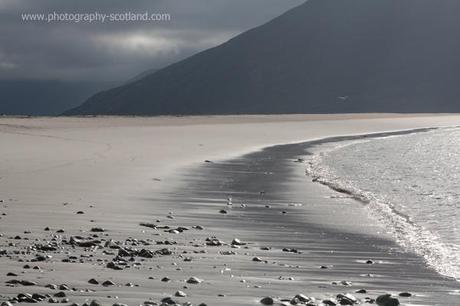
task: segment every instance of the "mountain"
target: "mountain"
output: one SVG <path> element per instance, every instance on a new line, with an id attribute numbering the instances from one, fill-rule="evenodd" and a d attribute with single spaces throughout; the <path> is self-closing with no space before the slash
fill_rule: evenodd
<path id="1" fill-rule="evenodd" d="M 132 83 L 96 94 L 79 107 L 66 111 L 66 115 L 107 114 L 112 115 L 130 115 L 296 113 L 385 112 L 460 112 L 460 41 L 458 37 L 460 26 L 460 0 L 310 0 L 263 25 L 248 31 L 217 47 L 205 51 L 146 76 Z"/>
<path id="2" fill-rule="evenodd" d="M 104 88 L 110 88 L 114 83 L 99 82 L 67 81 L 43 80 L 0 80 L 0 114 L 11 115 L 57 115 L 72 107 L 78 106 L 89 97 Z"/>

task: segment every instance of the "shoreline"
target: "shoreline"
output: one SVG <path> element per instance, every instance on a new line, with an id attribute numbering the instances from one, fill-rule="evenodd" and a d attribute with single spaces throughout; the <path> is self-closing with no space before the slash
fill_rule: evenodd
<path id="1" fill-rule="evenodd" d="M 10 272 L 19 276 L 3 278 L 29 280 L 37 284 L 30 286 L 0 284 L 1 292 L 9 297 L 20 292 L 54 295 L 62 290 L 71 301 L 81 303 L 97 298 L 104 304 L 124 303 L 134 305 L 148 301 L 153 304 L 168 296 L 182 302 L 190 300 L 197 305 L 204 302 L 210 305 L 258 305 L 261 298 L 268 295 L 290 298 L 299 293 L 325 299 L 363 287 L 369 288 L 369 296 L 373 298 L 388 291 L 394 293 L 414 287 L 415 296 L 403 302 L 427 301 L 417 294 L 424 291 L 430 282 L 435 282 L 443 294 L 450 295 L 445 279 L 433 276 L 431 270 L 405 267 L 408 259 L 413 267 L 419 267 L 420 257 L 404 258 L 391 242 L 367 235 L 363 242 L 358 229 L 347 221 L 346 230 L 334 229 L 339 223 L 329 215 L 337 207 L 335 201 L 344 201 L 347 208 L 353 207 L 349 200 L 333 198 L 329 191 L 308 180 L 304 174 L 304 167 L 294 161 L 299 153 L 299 144 L 290 144 L 261 150 L 257 149 L 279 140 L 294 142 L 301 137 L 313 139 L 341 132 L 357 134 L 363 125 L 377 124 L 364 131 L 389 130 L 386 121 L 347 121 L 352 127 L 344 130 L 345 123 L 339 120 L 331 128 L 331 122 L 282 123 L 284 130 L 279 130 L 280 124 L 221 125 L 215 124 L 216 134 L 203 134 L 186 142 L 191 132 L 202 132 L 210 128 L 202 123 L 184 127 L 158 127 L 158 134 L 166 134 L 160 145 L 171 145 L 170 136 L 185 133 L 178 152 L 170 157 L 154 154 L 159 144 L 149 147 L 149 138 L 157 128 L 122 127 L 124 123 L 114 122 L 109 130 L 90 120 L 86 126 L 53 129 L 48 126 L 37 128 L 42 122 L 32 121 L 30 127 L 5 127 L 0 122 L 0 136 L 8 145 L 2 153 L 2 177 L 0 181 L 0 199 L 4 201 L 2 207 L 0 249 L 7 249 L 7 255 L 0 257 L 2 276 Z M 172 254 L 154 253 L 152 258 L 135 255 L 132 263 L 122 270 L 107 269 L 106 265 L 114 260 L 119 250 L 115 245 L 122 248 L 157 251 L 167 248 Z M 392 249 L 395 262 L 390 264 L 376 252 L 377 242 Z M 182 154 L 193 155 L 175 165 L 176 169 L 165 176 L 161 169 L 173 163 Z M 429 124 L 414 119 L 414 122 L 391 123 L 393 128 L 403 128 Z M 91 240 L 102 240 L 94 247 L 78 247 L 78 239 Z M 24 144 L 38 146 L 33 160 L 22 150 Z M 38 251 L 37 244 L 59 244 L 57 251 Z M 216 246 L 207 245 L 206 240 L 214 235 L 225 244 Z M 66 285 L 77 290 L 46 289 L 47 284 Z M 393 289 L 386 285 L 402 271 L 406 271 Z M 344 221 L 365 217 L 353 209 Z M 38 253 L 54 256 L 43 261 L 31 262 Z M 201 284 L 188 284 L 186 280 L 194 275 L 202 280 Z M 363 251 L 347 249 L 351 240 L 356 241 Z M 453 117 L 437 125 L 452 125 L 460 119 Z M 333 281 L 351 281 L 353 286 L 333 285 Z M 281 164 L 266 164 L 274 161 L 273 154 L 280 154 Z M 228 137 L 242 132 L 240 139 L 246 138 L 246 143 Z M 258 150 L 238 157 L 237 150 L 247 151 L 252 148 Z M 388 276 L 380 277 L 389 267 L 398 269 Z M 330 125 L 326 132 L 307 129 Z M 230 190 L 232 195 L 233 209 L 226 204 Z M 231 243 L 235 237 L 247 245 L 238 246 Z M 174 297 L 175 291 L 184 291 L 188 297 Z M 307 203 L 311 209 L 326 206 L 326 211 L 306 210 Z M 374 259 L 377 264 L 367 265 L 359 261 Z M 23 268 L 26 264 L 39 266 L 37 270 Z M 304 225 L 313 218 L 318 225 Z M 112 281 L 114 285 L 102 286 L 103 281 Z M 96 278 L 98 285 L 87 283 L 92 278 Z M 218 212 L 222 209 L 232 210 L 225 215 Z M 11 253 L 14 249 L 27 252 L 23 254 Z M 103 228 L 102 232 L 92 232 L 91 228 Z M 160 146 L 166 155 L 172 150 Z M 268 128 L 276 137 L 265 135 Z M 260 257 L 263 262 L 253 261 L 253 257 Z M 236 208 L 245 200 L 246 207 Z M 209 139 L 220 142 L 215 147 Z M 71 262 L 61 262 L 75 255 Z M 203 225 L 204 231 L 192 226 Z M 139 223 L 155 225 L 155 229 Z M 171 278 L 166 282 L 160 281 L 165 277 Z M 371 273 L 374 277 L 360 276 Z M 202 163 L 207 158 L 212 163 Z M 321 265 L 333 267 L 320 269 Z M 266 251 L 259 248 L 272 247 Z"/>

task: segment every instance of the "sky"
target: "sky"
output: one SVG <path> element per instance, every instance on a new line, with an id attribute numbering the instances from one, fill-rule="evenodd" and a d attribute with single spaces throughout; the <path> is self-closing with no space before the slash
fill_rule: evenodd
<path id="1" fill-rule="evenodd" d="M 146 70 L 159 69 L 198 52 L 217 45 L 246 30 L 264 23 L 293 7 L 301 4 L 305 0 L 105 0 L 81 0 L 77 1 L 55 0 L 0 0 L 0 80 L 23 79 L 106 81 L 119 81 L 129 79 Z M 109 21 L 110 13 L 115 18 L 119 19 L 131 13 L 150 17 L 153 14 L 166 14 L 166 20 L 158 21 Z M 85 18 L 96 13 L 107 16 L 103 23 L 99 19 L 93 22 L 68 20 L 51 20 L 51 18 L 70 19 Z M 30 16 L 24 14 L 42 14 L 49 21 L 26 21 Z"/>

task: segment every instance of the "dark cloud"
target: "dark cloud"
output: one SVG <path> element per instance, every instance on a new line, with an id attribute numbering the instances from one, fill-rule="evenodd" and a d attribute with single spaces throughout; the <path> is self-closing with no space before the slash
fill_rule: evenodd
<path id="1" fill-rule="evenodd" d="M 100 1 L 88 0 L 72 1 L 50 0 L 0 0 L 0 79 L 32 78 L 74 80 L 122 80 L 150 68 L 159 68 L 207 48 L 220 44 L 236 34 L 265 22 L 294 6 L 298 5 L 305 0 L 140 0 L 136 1 L 116 0 L 104 0 Z M 57 23 L 35 22 L 24 22 L 20 15 L 24 13 L 117 13 L 128 12 L 170 13 L 171 21 L 153 22 L 126 22 L 84 23 L 62 22 Z"/>

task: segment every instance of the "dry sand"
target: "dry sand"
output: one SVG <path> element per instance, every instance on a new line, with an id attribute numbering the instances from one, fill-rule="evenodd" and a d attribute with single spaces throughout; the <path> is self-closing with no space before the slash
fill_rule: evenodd
<path id="1" fill-rule="evenodd" d="M 5 300 L 20 293 L 54 294 L 63 290 L 45 288 L 47 284 L 65 284 L 77 290 L 64 290 L 69 301 L 81 303 L 96 298 L 105 304 L 122 303 L 137 305 L 149 300 L 156 302 L 181 290 L 189 295 L 176 300 L 211 305 L 257 305 L 259 299 L 265 296 L 291 297 L 297 292 L 324 298 L 352 290 L 330 287 L 332 278 L 350 274 L 349 281 L 361 271 L 355 258 L 376 258 L 378 250 L 397 247 L 386 240 L 371 236 L 377 247 L 369 249 L 364 245 L 345 243 L 341 233 L 347 233 L 347 240 L 356 241 L 364 237 L 354 228 L 334 221 L 334 229 L 318 209 L 314 218 L 308 221 L 309 203 L 328 203 L 317 188 L 303 175 L 304 167 L 301 163 L 289 163 L 276 180 L 237 178 L 242 162 L 237 157 L 275 144 L 292 143 L 328 137 L 410 129 L 426 127 L 459 125 L 460 116 L 438 115 L 288 115 L 282 116 L 248 116 L 161 118 L 0 118 L 0 200 L 2 217 L 0 221 L 0 248 L 7 253 L 0 257 L 0 300 Z M 436 292 L 448 295 L 453 288 L 449 281 L 421 268 L 423 262 L 415 256 L 402 256 L 392 267 L 402 268 L 410 262 L 415 268 L 406 272 L 412 277 L 392 282 L 388 276 L 381 281 L 361 282 L 373 290 L 371 297 L 384 292 L 385 286 L 395 285 L 387 290 L 392 292 L 412 282 L 415 277 L 425 277 L 424 285 L 411 287 L 420 291 L 433 281 L 445 289 L 434 288 L 431 296 L 439 297 Z M 110 239 L 124 243 L 123 248 L 157 250 L 168 247 L 172 255 L 153 254 L 154 258 L 144 258 L 133 253 L 134 261 L 126 261 L 128 268 L 120 271 L 106 268 L 118 252 L 118 248 L 83 248 L 70 243 L 70 236 L 90 237 L 103 243 Z M 260 201 L 251 209 L 236 209 L 227 215 L 219 214 L 218 209 L 225 209 L 228 185 L 234 199 Z M 227 245 L 215 247 L 206 246 L 205 239 L 214 235 L 228 244 L 235 236 L 250 244 L 237 249 Z M 180 234 L 140 226 L 141 221 L 172 228 L 183 226 L 189 229 Z M 279 192 L 260 200 L 256 182 L 263 182 Z M 318 265 L 343 266 L 328 275 L 318 275 Z M 55 251 L 39 251 L 37 246 L 54 242 L 61 248 Z M 301 254 L 280 251 L 285 243 L 303 249 Z M 296 218 L 280 219 L 281 206 L 288 211 L 294 209 Z M 116 284 L 106 287 L 87 283 L 92 277 L 100 282 L 111 280 Z M 36 254 L 49 254 L 53 257 L 39 262 L 22 262 L 36 258 Z M 37 285 L 5 284 L 9 280 L 28 280 Z M 319 249 L 341 253 L 324 260 Z M 204 280 L 199 284 L 188 284 L 184 281 L 193 275 Z M 294 208 L 286 204 L 295 200 L 306 204 Z M 264 210 L 266 200 L 279 210 Z M 92 227 L 103 227 L 106 232 L 90 233 Z M 175 245 L 155 245 L 159 241 L 175 241 Z M 270 263 L 253 262 L 252 258 L 258 256 Z M 257 171 L 266 172 L 269 165 L 261 164 Z M 392 270 L 388 265 L 381 265 L 376 271 Z M 271 246 L 274 251 L 261 251 L 260 246 Z M 359 209 L 351 209 L 353 218 L 360 214 Z M 193 229 L 192 225 L 204 225 L 204 230 Z M 423 304 L 423 297 L 417 297 L 414 302 Z M 258 164 L 249 155 L 249 165 Z M 320 244 L 321 238 L 328 237 L 327 244 Z M 26 264 L 40 269 L 23 269 Z M 220 252 L 233 252 L 238 255 L 224 255 Z M 229 170 L 221 165 L 237 165 Z M 309 235 L 295 235 L 306 231 L 306 223 Z M 370 223 L 369 231 L 379 231 Z M 6 277 L 9 271 L 19 276 Z M 175 219 L 167 218 L 171 210 Z M 171 282 L 160 281 L 167 276 Z M 357 256 L 360 250 L 367 253 Z M 131 282 L 134 287 L 124 285 Z"/>

